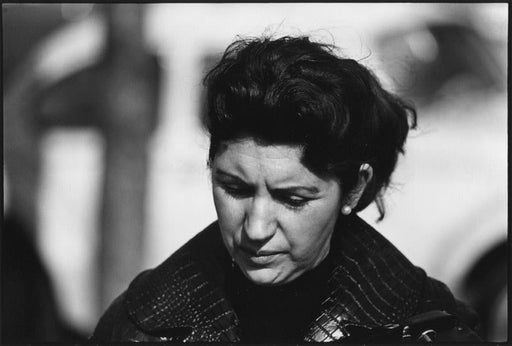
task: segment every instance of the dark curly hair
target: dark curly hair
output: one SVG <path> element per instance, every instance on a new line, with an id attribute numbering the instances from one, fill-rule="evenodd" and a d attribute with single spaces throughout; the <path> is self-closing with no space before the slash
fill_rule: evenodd
<path id="1" fill-rule="evenodd" d="M 351 191 L 357 183 L 359 166 L 363 163 L 369 163 L 373 169 L 373 176 L 355 209 L 359 212 L 375 200 L 382 220 L 385 213 L 382 194 L 389 184 L 399 153 L 403 153 L 403 148 L 409 129 L 416 126 L 416 113 L 414 108 L 382 88 L 377 78 L 366 68 L 354 60 L 335 56 L 333 45 L 312 42 L 308 37 L 284 37 L 276 39 L 266 37 L 238 40 L 229 46 L 218 63 L 204 78 L 207 96 L 205 124 L 210 134 L 209 165 L 214 160 L 220 142 L 227 140 L 249 136 L 264 143 L 297 145 L 303 148 L 302 164 L 319 176 L 335 176 L 339 181 L 343 191 Z"/>

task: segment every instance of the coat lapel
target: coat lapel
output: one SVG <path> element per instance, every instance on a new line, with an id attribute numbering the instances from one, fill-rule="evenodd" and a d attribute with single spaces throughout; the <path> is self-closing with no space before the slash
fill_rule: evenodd
<path id="1" fill-rule="evenodd" d="M 414 266 L 388 241 L 356 215 L 343 219 L 333 239 L 331 249 L 333 253 L 335 264 L 329 283 L 330 291 L 329 297 L 323 302 L 322 312 L 311 324 L 305 337 L 305 341 L 331 341 L 343 339 L 351 335 L 351 329 L 372 329 L 401 321 L 412 314 L 417 310 L 421 292 L 426 276 L 422 270 Z"/>
<path id="2" fill-rule="evenodd" d="M 130 317 L 135 324 L 145 332 L 151 335 L 160 336 L 162 340 L 167 340 L 193 342 L 215 342 L 219 341 L 232 342 L 238 341 L 238 320 L 234 312 L 217 283 L 222 280 L 224 274 L 219 270 L 225 262 L 224 255 L 225 250 L 215 227 L 210 226 L 182 247 L 162 264 L 138 278 L 130 286 L 125 303 Z M 211 280 L 214 276 L 218 280 Z"/>
<path id="3" fill-rule="evenodd" d="M 350 336 L 352 328 L 365 328 L 370 329 L 397 322 L 413 314 L 417 309 L 426 276 L 422 270 L 412 265 L 393 245 L 357 216 L 351 216 L 340 221 L 334 234 L 331 247 L 335 265 L 328 283 L 330 293 L 322 304 L 322 311 L 311 324 L 305 336 L 305 341 L 329 341 L 340 340 Z M 218 230 L 218 225 L 214 223 L 190 241 L 158 267 L 140 276 L 131 285 L 127 295 L 126 304 L 129 315 L 133 322 L 148 334 L 158 336 L 163 340 L 197 341 L 210 342 L 217 341 L 234 342 L 239 341 L 238 319 L 222 290 L 222 283 L 229 260 Z"/>

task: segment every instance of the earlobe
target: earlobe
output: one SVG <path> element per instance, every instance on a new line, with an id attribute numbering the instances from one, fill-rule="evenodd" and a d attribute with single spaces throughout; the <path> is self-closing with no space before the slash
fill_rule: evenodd
<path id="1" fill-rule="evenodd" d="M 358 180 L 356 185 L 346 198 L 341 211 L 342 215 L 349 215 L 354 208 L 356 207 L 366 188 L 368 183 L 370 182 L 373 176 L 373 169 L 371 165 L 367 163 L 363 163 L 360 167 L 358 174 Z"/>

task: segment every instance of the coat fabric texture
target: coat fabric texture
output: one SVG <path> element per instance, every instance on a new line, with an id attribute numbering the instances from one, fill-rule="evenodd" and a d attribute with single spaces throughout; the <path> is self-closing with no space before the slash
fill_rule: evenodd
<path id="1" fill-rule="evenodd" d="M 356 215 L 340 217 L 332 237 L 330 250 L 336 263 L 327 283 L 329 292 L 323 301 L 317 317 L 311 321 L 302 341 L 316 342 L 353 340 L 354 334 L 363 335 L 401 322 L 415 315 L 432 310 L 443 310 L 453 315 L 466 326 L 473 328 L 477 327 L 478 318 L 470 309 L 456 300 L 444 284 L 427 276 L 423 270 L 415 266 L 386 239 Z M 231 259 L 222 241 L 218 224 L 214 222 L 188 242 L 156 268 L 143 272 L 133 280 L 128 289 L 115 300 L 101 318 L 90 340 L 95 342 L 117 341 L 227 342 L 240 342 L 240 323 L 223 289 L 225 275 L 231 265 Z"/>

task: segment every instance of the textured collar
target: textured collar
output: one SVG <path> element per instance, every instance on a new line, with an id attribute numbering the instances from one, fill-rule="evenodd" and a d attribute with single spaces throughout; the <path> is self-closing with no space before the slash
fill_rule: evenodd
<path id="1" fill-rule="evenodd" d="M 304 338 L 308 341 L 329 341 L 338 340 L 349 336 L 351 329 L 358 328 L 374 329 L 392 323 L 396 323 L 415 313 L 418 308 L 423 285 L 426 278 L 424 271 L 414 266 L 388 241 L 370 226 L 357 216 L 352 216 L 343 219 L 334 236 L 331 247 L 335 261 L 335 268 L 328 283 L 331 292 L 322 305 L 322 313 L 312 323 L 308 332 Z"/>
<path id="2" fill-rule="evenodd" d="M 220 287 L 224 279 L 225 267 L 230 265 L 230 261 L 221 239 L 217 223 L 215 222 L 188 242 L 164 262 L 154 269 L 146 272 L 134 280 L 128 290 L 125 302 L 129 316 L 138 328 L 146 333 L 155 336 L 160 336 L 164 340 L 170 336 L 176 338 L 176 333 L 183 341 L 194 342 L 239 341 L 237 328 L 238 321 L 234 312 L 224 295 Z"/>
<path id="3" fill-rule="evenodd" d="M 370 329 L 401 321 L 416 312 L 426 276 L 422 270 L 414 266 L 390 243 L 376 231 L 357 216 L 342 218 L 337 226 L 331 243 L 335 265 L 328 284 L 330 293 L 322 304 L 322 312 L 311 324 L 304 341 L 333 341 L 349 337 L 352 328 L 365 328 Z M 130 319 L 145 333 L 160 337 L 164 340 L 169 337 L 181 337 L 182 341 L 231 341 L 239 341 L 238 319 L 222 290 L 226 269 L 231 263 L 221 239 L 217 222 L 197 235 L 159 266 L 141 275 L 129 287 L 125 302 Z"/>

